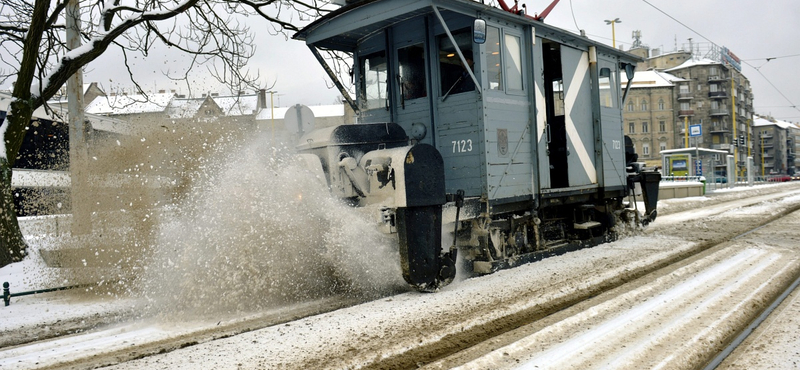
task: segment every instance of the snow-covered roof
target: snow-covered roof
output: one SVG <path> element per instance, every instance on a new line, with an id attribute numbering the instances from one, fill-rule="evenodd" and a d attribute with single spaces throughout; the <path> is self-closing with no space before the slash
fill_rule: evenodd
<path id="1" fill-rule="evenodd" d="M 660 87 L 666 87 L 673 86 L 677 82 L 684 82 L 688 81 L 668 73 L 652 70 L 647 71 L 640 71 L 635 73 L 631 88 Z M 621 82 L 624 87 L 627 82 L 627 78 L 623 73 L 621 77 Z"/>
<path id="2" fill-rule="evenodd" d="M 327 105 L 309 106 L 314 115 L 315 118 L 332 117 L 344 117 L 344 104 L 336 104 L 334 105 Z M 268 107 L 262 109 L 257 116 L 255 120 L 268 120 L 272 119 L 272 109 Z M 295 107 L 281 107 L 279 108 L 274 108 L 275 119 L 284 119 L 286 113 L 289 109 Z"/>
<path id="3" fill-rule="evenodd" d="M 187 118 L 193 118 L 202 105 L 206 98 L 176 98 L 171 101 L 169 106 L 167 109 L 167 114 L 171 119 Z"/>
<path id="4" fill-rule="evenodd" d="M 722 66 L 723 64 L 718 61 L 713 60 L 708 58 L 703 58 L 699 59 L 690 59 L 678 66 L 665 70 L 667 72 L 684 69 L 696 66 L 707 65 L 718 65 Z"/>
<path id="5" fill-rule="evenodd" d="M 172 93 L 155 93 L 157 94 L 139 95 L 141 94 L 125 95 L 99 96 L 86 106 L 86 112 L 94 114 L 107 115 L 118 115 L 144 113 L 151 113 L 164 112 L 175 95 Z"/>
<path id="6" fill-rule="evenodd" d="M 222 96 L 211 97 L 215 101 L 222 111 L 225 116 L 237 116 L 252 115 L 257 113 L 258 105 L 258 96 L 254 94 L 252 95 Z"/>
<path id="7" fill-rule="evenodd" d="M 794 128 L 798 127 L 789 122 L 778 120 L 772 120 L 758 116 L 753 118 L 753 126 L 760 127 L 774 125 L 779 127 L 783 129 Z"/>
<path id="8" fill-rule="evenodd" d="M 104 131 L 125 134 L 130 132 L 130 128 L 126 122 L 114 118 L 97 115 L 86 112 L 85 116 L 94 130 Z M 61 122 L 68 119 L 68 112 L 67 108 L 59 105 L 52 105 L 50 111 L 46 111 L 44 107 L 40 107 L 34 111 L 32 118 L 37 119 Z M 12 98 L 11 94 L 4 92 L 0 92 L 0 111 L 7 111 Z"/>

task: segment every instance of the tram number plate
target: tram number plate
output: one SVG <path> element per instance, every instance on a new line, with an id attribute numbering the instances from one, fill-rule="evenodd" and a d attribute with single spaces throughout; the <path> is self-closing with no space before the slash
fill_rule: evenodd
<path id="1" fill-rule="evenodd" d="M 452 141 L 452 145 L 453 153 L 458 153 L 471 152 L 473 149 L 473 144 L 471 139 L 466 139 L 468 140 L 454 140 Z"/>

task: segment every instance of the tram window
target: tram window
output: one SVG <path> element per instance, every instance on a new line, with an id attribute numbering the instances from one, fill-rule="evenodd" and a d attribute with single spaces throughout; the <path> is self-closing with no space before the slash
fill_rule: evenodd
<path id="1" fill-rule="evenodd" d="M 387 60 L 385 50 L 360 58 L 360 88 L 361 108 L 366 110 L 386 107 L 387 91 Z"/>
<path id="2" fill-rule="evenodd" d="M 523 90 L 522 63 L 520 37 L 514 35 L 506 34 L 504 35 L 505 49 L 505 68 L 507 83 L 507 88 L 510 90 Z"/>
<path id="3" fill-rule="evenodd" d="M 398 49 L 398 63 L 401 92 L 406 100 L 421 98 L 427 96 L 425 65 L 425 56 L 423 44 L 418 44 L 403 48 Z"/>
<path id="4" fill-rule="evenodd" d="M 600 100 L 601 106 L 611 108 L 615 107 L 613 96 L 613 90 L 615 85 L 615 81 L 614 77 L 609 68 L 601 68 L 599 74 L 599 86 Z"/>
<path id="5" fill-rule="evenodd" d="M 455 48 L 447 35 L 438 36 L 440 79 L 441 95 L 456 94 L 475 90 L 475 84 L 458 55 Z M 471 29 L 467 28 L 453 32 L 452 35 L 465 58 L 469 67 L 475 72 L 474 67 Z"/>
<path id="6" fill-rule="evenodd" d="M 498 90 L 503 90 L 503 74 L 501 66 L 500 43 L 500 29 L 491 26 L 487 28 L 486 57 L 489 89 Z"/>

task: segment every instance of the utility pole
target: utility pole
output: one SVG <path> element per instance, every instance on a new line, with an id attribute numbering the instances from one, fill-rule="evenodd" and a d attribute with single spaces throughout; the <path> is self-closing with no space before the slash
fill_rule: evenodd
<path id="1" fill-rule="evenodd" d="M 732 110 L 733 136 L 733 141 L 738 141 L 736 119 L 736 107 L 735 103 L 736 95 L 735 84 L 733 70 L 729 73 L 731 81 L 731 92 Z M 737 146 L 734 145 L 734 167 L 736 176 L 738 176 L 739 172 Z"/>
<path id="2" fill-rule="evenodd" d="M 69 158 L 71 178 L 71 201 L 72 223 L 72 235 L 79 235 L 88 234 L 92 232 L 91 213 L 87 199 L 88 191 L 87 172 L 86 168 L 88 155 L 86 133 L 88 132 L 84 112 L 84 104 L 82 70 L 79 69 L 67 82 L 67 88 L 69 127 Z M 81 47 L 80 30 L 80 7 L 79 0 L 69 0 L 66 9 L 66 25 L 67 47 L 70 51 Z"/>

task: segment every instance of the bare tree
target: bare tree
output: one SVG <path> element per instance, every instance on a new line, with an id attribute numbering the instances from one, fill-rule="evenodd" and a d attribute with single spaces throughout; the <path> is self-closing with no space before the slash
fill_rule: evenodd
<path id="1" fill-rule="evenodd" d="M 297 31 L 301 23 L 327 13 L 327 1 L 257 0 L 142 0 L 138 1 L 104 0 L 80 2 L 82 46 L 68 51 L 65 35 L 67 0 L 2 0 L 0 9 L 0 84 L 13 79 L 12 101 L 0 129 L 2 144 L 0 151 L 0 259 L 0 267 L 22 259 L 25 255 L 27 246 L 22 236 L 15 212 L 11 184 L 12 170 L 34 111 L 40 107 L 47 107 L 47 101 L 56 95 L 71 76 L 111 48 L 120 48 L 124 56 L 124 67 L 131 73 L 132 81 L 136 81 L 127 59 L 135 52 L 147 56 L 157 44 L 174 48 L 192 56 L 191 64 L 187 70 L 207 64 L 212 75 L 235 92 L 245 86 L 255 86 L 258 76 L 250 75 L 245 66 L 254 52 L 253 35 L 247 27 L 237 21 L 237 16 L 257 14 L 271 25 L 273 34 Z"/>

